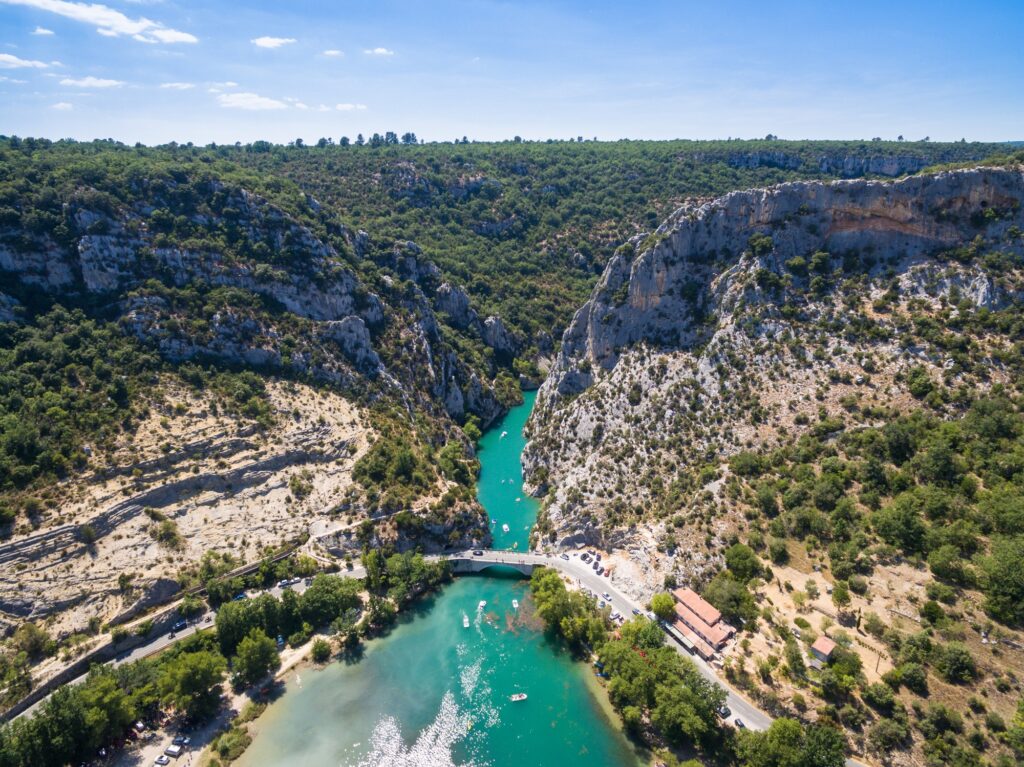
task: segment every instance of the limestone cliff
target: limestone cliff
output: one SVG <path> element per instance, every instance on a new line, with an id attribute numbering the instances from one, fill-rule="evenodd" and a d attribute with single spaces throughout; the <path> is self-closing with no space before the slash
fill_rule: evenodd
<path id="1" fill-rule="evenodd" d="M 977 331 L 955 352 L 937 335 L 923 342 L 905 330 L 922 314 L 958 327 L 977 312 L 996 313 L 1021 304 L 1024 213 L 1024 176 L 1020 168 L 981 168 L 912 177 L 897 181 L 796 182 L 765 189 L 731 193 L 713 201 L 679 209 L 651 235 L 636 237 L 615 253 L 588 302 L 577 311 L 538 399 L 525 456 L 526 475 L 536 493 L 549 493 L 541 525 L 542 536 L 564 544 L 584 542 L 631 551 L 656 582 L 667 571 L 699 572 L 712 563 L 715 549 L 743 522 L 729 516 L 730 503 L 717 496 L 721 483 L 711 483 L 699 504 L 678 491 L 681 476 L 748 446 L 769 445 L 839 411 L 844 396 L 890 404 L 908 400 L 907 370 L 918 365 L 950 386 L 986 386 L 1009 377 L 1002 355 L 1010 341 L 995 331 Z"/>

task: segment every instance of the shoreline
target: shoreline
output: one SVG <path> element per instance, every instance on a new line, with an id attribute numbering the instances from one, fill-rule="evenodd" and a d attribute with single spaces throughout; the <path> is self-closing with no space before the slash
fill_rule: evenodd
<path id="1" fill-rule="evenodd" d="M 272 679 L 284 686 L 279 695 L 265 701 L 254 701 L 246 691 L 235 693 L 229 689 L 226 693 L 227 701 L 213 721 L 203 727 L 202 732 L 210 734 L 201 747 L 190 754 L 193 759 L 180 763 L 188 767 L 208 767 L 216 755 L 210 750 L 214 737 L 229 727 L 232 720 L 240 714 L 248 703 L 266 702 L 265 708 L 255 717 L 242 725 L 254 741 L 262 731 L 261 722 L 270 706 L 281 700 L 295 689 L 286 677 L 291 673 L 319 672 L 342 660 L 336 651 L 326 663 L 315 663 L 309 656 L 314 642 L 319 638 L 332 638 L 327 634 L 314 634 L 306 643 L 297 648 L 290 648 L 282 653 L 282 664 Z M 629 734 L 620 715 L 611 702 L 607 687 L 593 674 L 590 658 L 574 659 L 570 662 L 582 665 L 582 683 L 605 719 L 607 726 L 619 733 L 633 747 L 638 764 L 650 766 L 655 764 L 656 756 L 649 746 Z M 424 597 L 439 595 L 458 578 L 478 578 L 477 574 L 454 575 L 440 590 L 423 592 L 415 601 L 408 604 L 404 610 L 413 609 Z M 363 640 L 363 660 L 377 640 L 386 639 L 391 632 Z M 523 583 L 527 584 L 525 598 L 533 600 L 528 587 L 529 578 L 522 578 Z M 198 741 L 198 733 L 192 736 L 194 742 Z M 154 757 L 163 751 L 153 750 Z M 141 764 L 152 764 L 151 759 Z M 120 763 L 114 767 L 123 767 Z"/>

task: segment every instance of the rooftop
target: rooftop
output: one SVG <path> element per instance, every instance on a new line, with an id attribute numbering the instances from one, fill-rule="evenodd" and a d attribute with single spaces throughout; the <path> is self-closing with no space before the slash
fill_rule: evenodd
<path id="1" fill-rule="evenodd" d="M 827 636 L 821 634 L 812 645 L 811 649 L 826 658 L 830 656 L 837 646 L 836 642 Z"/>
<path id="2" fill-rule="evenodd" d="M 676 589 L 672 592 L 673 596 L 680 604 L 684 605 L 699 617 L 705 623 L 712 626 L 718 622 L 721 617 L 721 613 L 713 606 L 688 587 L 684 587 Z"/>

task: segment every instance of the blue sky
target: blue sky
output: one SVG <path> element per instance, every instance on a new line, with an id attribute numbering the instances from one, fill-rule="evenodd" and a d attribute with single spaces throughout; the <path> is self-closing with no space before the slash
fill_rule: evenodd
<path id="1" fill-rule="evenodd" d="M 272 140 L 410 131 L 427 140 L 571 137 L 690 138 L 756 137 L 771 133 L 787 138 L 918 138 L 985 140 L 1024 139 L 1024 0 L 837 2 L 831 0 L 700 2 L 495 2 L 480 0 L 228 3 L 215 0 L 108 0 L 105 4 L 54 0 L 0 0 L 0 134 L 155 143 Z"/>

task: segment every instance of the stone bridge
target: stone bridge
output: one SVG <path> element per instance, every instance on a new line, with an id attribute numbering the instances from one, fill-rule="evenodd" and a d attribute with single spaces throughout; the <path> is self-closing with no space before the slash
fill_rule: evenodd
<path id="1" fill-rule="evenodd" d="M 530 576 L 536 567 L 545 565 L 552 566 L 552 560 L 548 556 L 504 550 L 477 549 L 443 555 L 439 558 L 446 559 L 452 563 L 452 571 L 457 574 L 478 573 L 492 567 L 502 567 L 514 569 L 526 576 Z"/>

